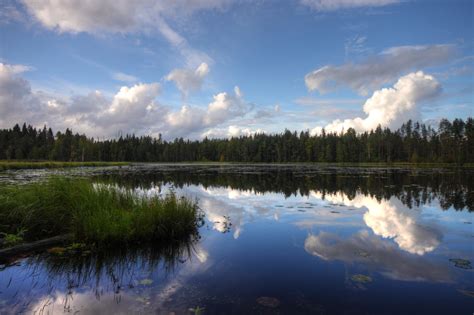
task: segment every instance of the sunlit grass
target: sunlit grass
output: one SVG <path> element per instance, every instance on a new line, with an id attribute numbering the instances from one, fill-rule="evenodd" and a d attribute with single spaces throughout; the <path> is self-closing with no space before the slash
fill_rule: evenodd
<path id="1" fill-rule="evenodd" d="M 24 240 L 35 240 L 62 234 L 71 233 L 76 240 L 88 243 L 95 243 L 99 245 L 110 245 L 120 243 L 149 242 L 179 239 L 197 231 L 197 227 L 202 218 L 196 202 L 183 198 L 178 198 L 174 193 L 170 193 L 165 196 L 141 196 L 129 189 L 119 189 L 104 185 L 93 185 L 89 180 L 54 177 L 44 182 L 24 185 L 6 186 L 0 187 L 0 232 L 11 234 L 22 231 Z"/>

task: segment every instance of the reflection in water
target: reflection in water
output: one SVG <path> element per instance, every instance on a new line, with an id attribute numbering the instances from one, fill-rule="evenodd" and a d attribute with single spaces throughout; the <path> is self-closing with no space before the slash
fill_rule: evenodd
<path id="1" fill-rule="evenodd" d="M 183 242 L 138 249 L 63 258 L 42 255 L 20 260 L 20 265 L 0 266 L 0 313 L 13 314 L 24 312 L 64 313 L 128 314 L 132 313 L 187 314 L 190 308 L 204 307 L 207 314 L 238 313 L 255 313 L 312 314 L 325 310 L 330 314 L 375 314 L 440 313 L 465 313 L 473 309 L 472 298 L 460 293 L 474 291 L 473 271 L 454 267 L 450 259 L 474 260 L 472 248 L 472 226 L 463 222 L 472 222 L 474 176 L 472 171 L 377 169 L 298 167 L 285 165 L 277 167 L 261 166 L 138 165 L 128 168 L 95 170 L 90 174 L 97 182 L 134 189 L 141 194 L 165 194 L 172 188 L 177 194 L 197 199 L 200 207 L 205 213 L 206 224 L 200 228 L 200 235 Z M 373 280 L 365 291 L 348 289 L 347 279 L 353 274 L 369 275 Z M 263 297 L 279 300 L 277 308 L 269 309 L 257 302 Z M 422 305 L 423 309 L 412 308 L 414 304 Z M 389 300 L 394 303 L 386 309 Z M 87 176 L 82 170 L 78 175 Z"/>
<path id="2" fill-rule="evenodd" d="M 339 260 L 348 263 L 359 263 L 363 264 L 370 269 L 376 269 L 389 278 L 398 280 L 415 281 L 448 282 L 452 280 L 447 266 L 432 263 L 416 255 L 412 255 L 404 253 L 398 250 L 394 244 L 372 235 L 366 230 L 362 230 L 347 239 L 342 238 L 333 233 L 321 232 L 317 235 L 309 235 L 306 239 L 304 245 L 305 250 L 310 254 L 325 260 Z"/>
<path id="3" fill-rule="evenodd" d="M 150 289 L 152 285 L 157 289 L 159 295 L 165 296 L 171 294 L 170 290 L 179 288 L 179 282 L 174 278 L 172 285 L 168 283 L 167 276 L 173 274 L 184 275 L 191 270 L 195 270 L 206 263 L 209 254 L 197 243 L 197 238 L 193 237 L 186 240 L 178 241 L 163 245 L 148 246 L 137 249 L 123 249 L 102 251 L 90 254 L 58 255 L 40 255 L 31 257 L 24 262 L 25 267 L 17 274 L 13 272 L 6 289 L 13 281 L 14 285 L 26 286 L 27 291 L 15 290 L 4 292 L 17 300 L 16 304 L 8 306 L 8 310 L 0 308 L 0 313 L 5 314 L 31 313 L 52 314 L 66 312 L 78 312 L 108 314 L 126 314 L 132 312 L 143 312 L 147 306 L 151 304 Z M 36 302 L 31 303 L 31 294 L 37 290 L 47 293 L 38 298 Z M 14 266 L 5 270 L 13 270 L 18 267 Z M 0 281 L 0 287 L 6 284 Z M 152 284 L 158 279 L 159 283 Z"/>
<path id="4" fill-rule="evenodd" d="M 388 200 L 378 200 L 373 197 L 358 194 L 350 199 L 343 193 L 331 195 L 324 195 L 319 192 L 310 192 L 310 198 L 292 198 L 297 205 L 289 209 L 287 207 L 285 213 L 301 211 L 305 208 L 311 209 L 311 216 L 315 219 L 323 219 L 327 225 L 336 220 L 342 216 L 328 215 L 327 211 L 321 211 L 309 202 L 310 206 L 298 206 L 297 200 L 301 203 L 318 200 L 329 204 L 368 209 L 363 216 L 364 223 L 372 229 L 375 234 L 387 238 L 391 238 L 398 244 L 400 248 L 410 253 L 421 255 L 434 250 L 440 243 L 442 236 L 440 231 L 436 227 L 425 224 L 421 218 L 421 210 L 411 209 L 406 206 L 396 197 L 392 197 Z M 278 212 L 283 208 L 275 204 L 275 194 L 258 194 L 227 188 L 215 188 L 191 187 L 186 189 L 186 193 L 198 196 L 201 207 L 206 214 L 206 219 L 213 224 L 213 228 L 220 232 L 229 232 L 232 227 L 234 238 L 238 238 L 243 229 L 243 225 L 257 217 L 273 217 L 276 221 L 282 215 Z"/>
<path id="5" fill-rule="evenodd" d="M 118 171 L 105 171 L 99 177 L 103 180 L 110 180 L 121 185 L 147 188 L 169 184 L 180 188 L 200 185 L 206 188 L 220 188 L 225 187 L 255 193 L 275 193 L 282 194 L 286 197 L 299 194 L 307 197 L 311 191 L 317 191 L 327 195 L 342 192 L 350 198 L 360 193 L 372 196 L 379 200 L 395 196 L 409 207 L 425 204 L 436 198 L 439 202 L 439 206 L 445 210 L 452 208 L 456 210 L 474 210 L 474 199 L 471 194 L 474 189 L 474 170 L 469 169 L 459 170 L 444 169 L 354 168 L 325 167 L 309 165 L 198 165 L 183 165 L 160 164 L 156 165 L 140 165 Z"/>
<path id="6" fill-rule="evenodd" d="M 364 222 L 372 229 L 374 233 L 385 238 L 393 238 L 400 248 L 408 252 L 420 255 L 433 251 L 439 244 L 441 239 L 441 233 L 433 227 L 427 225 L 423 225 L 420 218 L 420 210 L 410 209 L 406 206 L 396 197 L 392 197 L 387 200 L 377 200 L 376 198 L 359 194 L 350 199 L 343 193 L 323 196 L 320 192 L 312 194 L 317 198 L 324 199 L 334 204 L 341 204 L 352 207 L 369 209 L 363 216 Z"/>

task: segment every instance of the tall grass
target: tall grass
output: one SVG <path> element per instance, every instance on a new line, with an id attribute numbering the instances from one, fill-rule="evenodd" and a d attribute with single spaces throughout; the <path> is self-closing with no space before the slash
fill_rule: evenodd
<path id="1" fill-rule="evenodd" d="M 95 185 L 84 179 L 75 179 L 59 177 L 54 177 L 42 183 L 32 183 L 20 186 L 6 186 L 0 187 L 0 232 L 7 233 L 16 233 L 22 230 L 25 240 L 35 240 L 51 236 L 67 233 L 72 233 L 75 239 L 82 242 L 104 245 L 111 245 L 121 243 L 147 242 L 173 240 L 188 236 L 192 233 L 196 233 L 198 225 L 202 218 L 196 202 L 183 198 L 178 198 L 173 192 L 165 196 L 140 196 L 130 189 L 119 189 L 104 185 Z"/>

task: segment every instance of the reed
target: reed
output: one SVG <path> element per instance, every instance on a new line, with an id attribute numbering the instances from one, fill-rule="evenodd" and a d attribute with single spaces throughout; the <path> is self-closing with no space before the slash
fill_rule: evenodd
<path id="1" fill-rule="evenodd" d="M 0 232 L 6 235 L 16 234 L 20 232 L 24 240 L 31 241 L 62 234 L 71 233 L 77 241 L 105 246 L 127 243 L 138 243 L 173 240 L 188 236 L 193 233 L 197 233 L 198 226 L 202 220 L 202 215 L 196 201 L 177 197 L 174 193 L 170 193 L 165 196 L 143 196 L 130 189 L 119 188 L 107 185 L 93 183 L 85 179 L 75 179 L 60 177 L 53 177 L 44 182 L 32 183 L 24 185 L 8 185 L 0 187 Z"/>

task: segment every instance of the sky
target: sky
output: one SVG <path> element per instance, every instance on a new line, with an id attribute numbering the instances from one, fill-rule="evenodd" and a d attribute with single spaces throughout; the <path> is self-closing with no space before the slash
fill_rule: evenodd
<path id="1" fill-rule="evenodd" d="M 309 130 L 313 135 L 323 131 L 340 132 L 353 127 L 358 133 L 373 129 L 379 125 L 395 129 L 410 118 L 436 126 L 441 118 L 472 118 L 474 111 L 474 2 L 469 0 L 221 0 L 104 0 L 100 1 L 46 0 L 0 0 L 0 128 L 11 128 L 16 123 L 27 123 L 37 127 L 49 126 L 56 130 L 70 129 L 100 139 L 115 138 L 124 134 L 151 135 L 171 139 L 178 137 L 193 139 L 229 137 L 259 133 L 278 133 L 286 130 Z"/>

